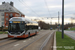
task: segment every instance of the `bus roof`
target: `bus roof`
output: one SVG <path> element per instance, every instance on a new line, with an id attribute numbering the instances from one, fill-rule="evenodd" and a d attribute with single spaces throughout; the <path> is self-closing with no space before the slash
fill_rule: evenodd
<path id="1" fill-rule="evenodd" d="M 10 21 L 25 21 L 25 23 L 37 23 L 37 22 L 29 20 L 29 19 L 22 17 L 14 17 L 9 20 Z"/>

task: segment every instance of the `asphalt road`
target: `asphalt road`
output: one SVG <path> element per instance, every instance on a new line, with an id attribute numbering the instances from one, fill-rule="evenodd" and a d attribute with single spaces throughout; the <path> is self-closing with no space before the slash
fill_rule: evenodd
<path id="1" fill-rule="evenodd" d="M 0 50 L 43 50 L 44 47 L 45 50 L 52 49 L 50 48 L 53 44 L 53 40 L 51 39 L 53 39 L 53 35 L 55 31 L 56 30 L 43 30 L 39 31 L 40 32 L 36 35 L 28 38 L 23 39 L 11 38 L 3 40 L 0 40 Z M 49 46 L 49 44 L 50 44 L 50 45 Z M 47 46 L 48 46 L 48 47 L 47 48 Z"/>
<path id="2" fill-rule="evenodd" d="M 75 40 L 75 31 L 66 31 L 65 29 L 64 33 L 70 37 Z"/>

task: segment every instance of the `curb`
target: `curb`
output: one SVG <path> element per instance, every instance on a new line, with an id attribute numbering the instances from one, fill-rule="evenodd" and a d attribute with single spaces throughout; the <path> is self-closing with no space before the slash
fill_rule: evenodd
<path id="1" fill-rule="evenodd" d="M 43 49 L 46 45 L 54 32 L 52 32 L 51 35 L 49 35 L 43 43 L 40 48 L 40 50 L 44 50 Z"/>
<path id="2" fill-rule="evenodd" d="M 54 37 L 54 41 L 53 50 L 56 50 L 56 33 L 55 31 Z"/>

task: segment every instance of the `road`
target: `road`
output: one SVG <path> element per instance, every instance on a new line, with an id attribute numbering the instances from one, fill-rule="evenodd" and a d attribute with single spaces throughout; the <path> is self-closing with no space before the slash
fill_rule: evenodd
<path id="1" fill-rule="evenodd" d="M 70 37 L 75 40 L 75 31 L 69 31 L 65 30 L 64 33 Z"/>
<path id="2" fill-rule="evenodd" d="M 0 40 L 0 50 L 52 50 L 52 48 L 51 48 L 53 45 L 53 36 L 55 32 L 55 30 L 43 30 L 39 31 L 40 32 L 36 35 L 28 38 L 22 39 L 13 38 L 9 38 L 4 40 Z"/>

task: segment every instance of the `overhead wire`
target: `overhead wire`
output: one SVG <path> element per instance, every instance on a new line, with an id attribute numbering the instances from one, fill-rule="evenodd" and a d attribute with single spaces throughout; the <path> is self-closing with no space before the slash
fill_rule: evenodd
<path id="1" fill-rule="evenodd" d="M 36 15 L 40 17 L 35 11 L 33 11 L 33 9 L 31 9 L 23 0 L 19 0 L 20 3 L 22 3 L 25 6 L 26 5 L 27 8 L 30 8 L 31 11 L 35 13 Z M 23 2 L 22 1 L 23 1 Z M 24 2 L 24 3 L 23 3 Z"/>
<path id="2" fill-rule="evenodd" d="M 44 1 L 49 13 L 50 18 L 51 17 L 49 8 L 48 7 L 46 0 L 44 0 Z"/>

